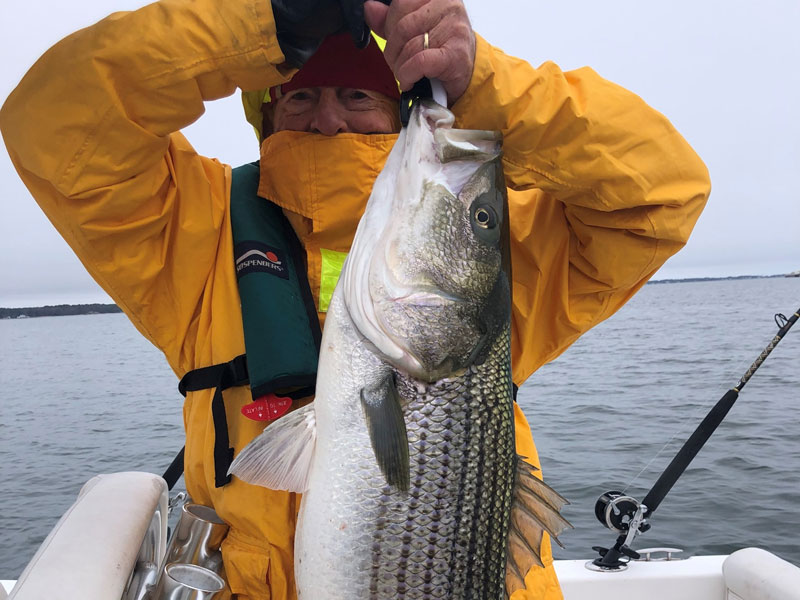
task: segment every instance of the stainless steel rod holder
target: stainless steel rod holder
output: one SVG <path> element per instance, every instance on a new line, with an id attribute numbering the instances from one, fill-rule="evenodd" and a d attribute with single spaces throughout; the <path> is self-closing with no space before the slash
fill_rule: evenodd
<path id="1" fill-rule="evenodd" d="M 220 576 L 208 569 L 193 564 L 171 563 L 166 565 L 155 589 L 150 597 L 153 600 L 210 600 L 225 588 L 225 582 Z"/>
<path id="2" fill-rule="evenodd" d="M 172 563 L 181 563 L 197 565 L 210 570 L 220 575 L 222 571 L 222 558 L 219 550 L 221 543 L 228 531 L 228 526 L 216 513 L 212 508 L 198 504 L 188 503 L 183 505 L 180 518 L 173 535 L 168 544 L 164 565 Z"/>

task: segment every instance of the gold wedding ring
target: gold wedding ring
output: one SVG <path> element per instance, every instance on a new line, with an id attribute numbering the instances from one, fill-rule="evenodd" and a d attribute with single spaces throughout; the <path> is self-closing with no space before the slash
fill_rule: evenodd
<path id="1" fill-rule="evenodd" d="M 428 51 L 429 47 L 429 36 L 428 32 L 424 32 L 423 45 L 423 49 Z"/>

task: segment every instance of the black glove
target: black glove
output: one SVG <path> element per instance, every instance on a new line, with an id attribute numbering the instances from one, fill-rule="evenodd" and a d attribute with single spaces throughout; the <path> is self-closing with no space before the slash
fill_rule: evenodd
<path id="1" fill-rule="evenodd" d="M 364 20 L 363 0 L 271 0 L 274 17 L 276 24 L 278 42 L 289 66 L 295 68 L 299 68 L 314 54 L 326 36 L 341 31 L 349 31 L 357 47 L 362 48 L 369 42 L 370 32 Z"/>

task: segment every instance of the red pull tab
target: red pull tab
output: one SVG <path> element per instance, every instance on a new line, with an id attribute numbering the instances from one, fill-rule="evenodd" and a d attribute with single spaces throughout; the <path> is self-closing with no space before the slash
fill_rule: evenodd
<path id="1" fill-rule="evenodd" d="M 273 394 L 268 394 L 257 399 L 251 403 L 242 407 L 241 411 L 244 416 L 252 420 L 259 421 L 269 421 L 277 419 L 287 413 L 291 407 L 292 403 L 292 399 L 287 397 L 280 397 Z"/>

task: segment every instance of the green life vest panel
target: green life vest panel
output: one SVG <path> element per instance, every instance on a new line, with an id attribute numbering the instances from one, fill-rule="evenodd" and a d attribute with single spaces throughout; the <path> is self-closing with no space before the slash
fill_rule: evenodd
<path id="1" fill-rule="evenodd" d="M 227 473 L 233 458 L 233 450 L 229 444 L 227 421 L 222 392 L 231 387 L 250 384 L 253 400 L 277 392 L 294 400 L 314 394 L 321 333 L 317 312 L 307 277 L 305 251 L 280 207 L 257 195 L 259 179 L 259 164 L 255 162 L 233 169 L 230 210 L 234 247 L 234 260 L 241 304 L 246 353 L 224 363 L 196 369 L 186 374 L 179 384 L 179 391 L 185 396 L 187 392 L 205 389 L 216 389 L 211 407 L 215 431 L 215 485 L 220 488 L 231 480 Z"/>
<path id="2" fill-rule="evenodd" d="M 241 304 L 249 379 L 253 399 L 281 390 L 295 398 L 307 396 L 314 392 L 321 334 L 317 311 L 307 278 L 305 251 L 280 207 L 258 196 L 259 167 L 257 162 L 234 168 L 231 195 L 231 218 L 234 246 L 234 257 Z"/>

